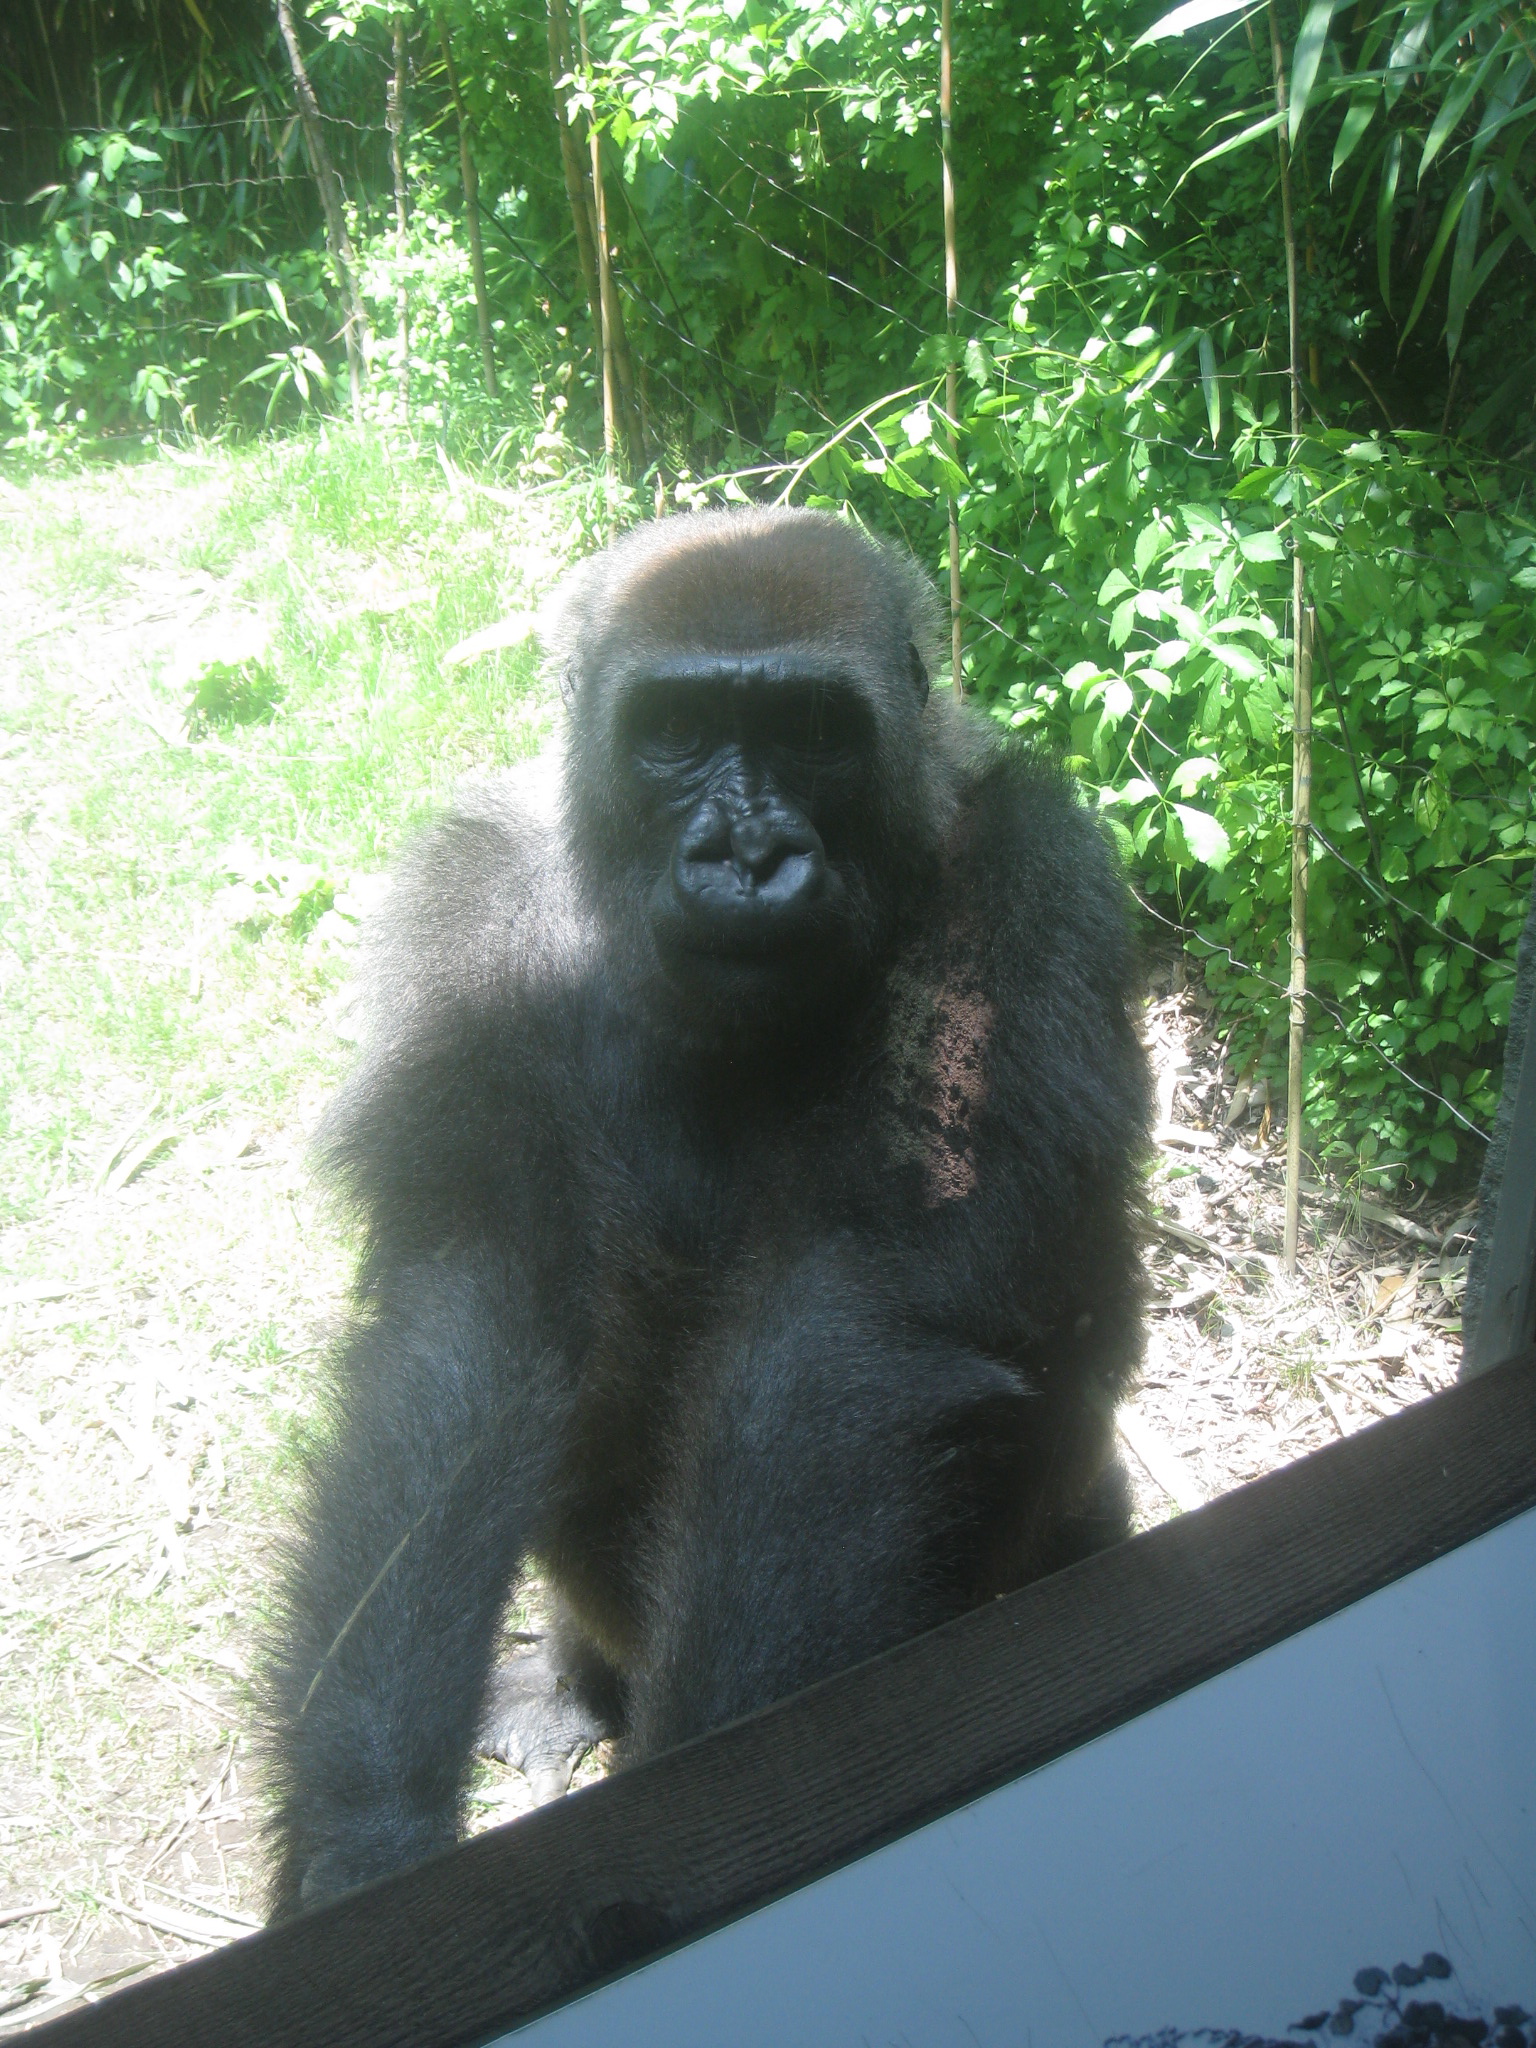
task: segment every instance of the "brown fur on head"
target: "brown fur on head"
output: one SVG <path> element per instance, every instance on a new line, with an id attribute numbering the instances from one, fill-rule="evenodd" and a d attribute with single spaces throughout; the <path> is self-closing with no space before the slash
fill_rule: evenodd
<path id="1" fill-rule="evenodd" d="M 641 525 L 573 571 L 556 596 L 547 638 L 569 700 L 612 663 L 631 670 L 658 645 L 729 653 L 813 641 L 856 660 L 884 662 L 909 677 L 913 650 L 929 683 L 939 670 L 943 640 L 937 600 L 917 562 L 827 513 L 779 508 L 681 514 Z"/>

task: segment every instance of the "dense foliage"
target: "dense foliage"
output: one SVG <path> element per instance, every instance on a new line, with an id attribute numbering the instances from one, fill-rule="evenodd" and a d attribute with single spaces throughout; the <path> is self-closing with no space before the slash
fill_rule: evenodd
<path id="1" fill-rule="evenodd" d="M 1288 951 L 1292 550 L 1299 547 L 1318 620 L 1308 1130 L 1334 1163 L 1388 1176 L 1473 1164 L 1496 1097 L 1512 950 L 1536 857 L 1527 756 L 1536 713 L 1536 533 L 1529 478 L 1536 431 L 1535 17 L 1475 0 L 1387 0 L 1360 8 L 1197 0 L 1167 16 L 1105 0 L 957 0 L 955 30 L 959 316 L 946 332 L 937 132 L 937 1 L 842 0 L 772 9 L 750 0 L 595 0 L 560 48 L 535 0 L 335 0 L 298 31 L 343 191 L 368 329 L 361 414 L 463 456 L 544 476 L 589 473 L 602 446 L 601 359 L 573 181 L 600 151 L 630 420 L 627 478 L 595 468 L 601 517 L 714 494 L 793 495 L 901 533 L 938 568 L 951 493 L 962 539 L 967 683 L 998 717 L 1063 750 L 1104 809 L 1151 916 L 1182 934 L 1231 1026 L 1234 1061 L 1280 1082 Z M 344 281 L 327 243 L 281 40 L 262 8 L 155 8 L 159 59 L 146 62 L 139 16 L 103 7 L 95 46 L 17 17 L 2 31 L 14 142 L 0 166 L 7 248 L 0 294 L 0 435 L 20 457 L 151 431 L 280 427 L 345 404 Z M 1286 258 L 1276 149 L 1291 151 L 1305 418 L 1290 435 Z M 386 125 L 398 20 L 408 63 L 400 227 Z M 464 164 L 476 175 L 494 387 L 478 342 Z M 1289 110 L 1276 109 L 1271 18 L 1289 83 Z M 945 416 L 947 363 L 960 365 L 958 417 Z"/>

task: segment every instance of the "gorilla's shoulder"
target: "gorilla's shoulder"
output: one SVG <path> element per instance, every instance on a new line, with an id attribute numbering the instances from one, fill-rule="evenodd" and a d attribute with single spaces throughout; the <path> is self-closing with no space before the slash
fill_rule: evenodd
<path id="1" fill-rule="evenodd" d="M 589 941 L 575 901 L 558 821 L 558 765 L 543 755 L 538 760 L 463 784 L 450 811 L 424 830 L 405 854 L 369 935 L 365 989 L 370 1016 L 399 1025 L 407 1016 L 492 997 L 504 1003 L 569 980 Z"/>
<path id="2" fill-rule="evenodd" d="M 591 944 L 573 903 L 549 768 L 536 763 L 464 785 L 450 811 L 423 831 L 407 850 L 366 934 L 361 974 L 361 1043 L 351 1074 L 334 1099 L 318 1132 L 317 1161 L 360 1205 L 377 1233 L 397 1214 L 425 1217 L 435 1226 L 488 1174 L 526 1156 L 526 1135 L 546 1112 L 568 1068 L 573 992 Z"/>
<path id="3" fill-rule="evenodd" d="M 1085 801 L 1082 789 L 1055 756 L 1016 736 L 1001 736 L 982 753 L 973 770 L 967 804 L 967 836 L 981 859 L 992 858 L 1012 866 L 1022 858 L 1090 864 L 1095 875 L 1102 876 L 1113 859 L 1106 834 Z"/>
<path id="4" fill-rule="evenodd" d="M 973 779 L 957 825 L 963 888 L 982 909 L 997 940 L 1006 945 L 1009 938 L 1038 956 L 1068 949 L 1078 970 L 1126 984 L 1135 970 L 1129 892 L 1108 832 L 1086 801 L 1082 789 L 1053 756 L 1011 736 L 989 748 Z"/>

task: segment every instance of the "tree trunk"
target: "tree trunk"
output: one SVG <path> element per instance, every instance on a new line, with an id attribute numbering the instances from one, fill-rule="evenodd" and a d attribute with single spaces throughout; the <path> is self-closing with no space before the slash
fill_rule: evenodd
<path id="1" fill-rule="evenodd" d="M 392 20 L 394 69 L 386 91 L 386 117 L 390 141 L 396 222 L 396 250 L 397 346 L 396 379 L 402 422 L 408 422 L 410 407 L 409 374 L 409 300 L 405 268 L 407 257 L 408 235 L 407 200 L 402 146 L 406 76 L 406 49 L 403 17 L 397 13 Z"/>
<path id="2" fill-rule="evenodd" d="M 299 47 L 290 0 L 275 0 L 278 22 L 291 67 L 306 150 L 321 201 L 328 246 L 345 303 L 344 327 L 354 421 L 361 424 L 363 359 L 368 335 L 368 323 L 356 282 L 356 261 L 346 224 L 342 191 L 326 146 L 319 107 Z"/>
<path id="3" fill-rule="evenodd" d="M 447 80 L 456 111 L 462 182 L 480 343 L 486 392 L 494 400 L 497 396 L 497 382 L 479 214 L 478 179 L 470 144 L 468 121 L 445 22 L 439 20 L 439 34 Z"/>
<path id="4" fill-rule="evenodd" d="M 605 210 L 601 226 L 597 212 L 602 201 L 601 168 L 594 134 L 590 169 L 583 169 L 559 81 L 575 71 L 564 0 L 547 0 L 550 74 L 561 147 L 562 165 L 581 266 L 603 370 L 604 431 L 605 447 L 610 456 L 616 451 L 621 433 L 633 467 L 641 467 L 643 456 L 634 404 L 634 383 L 620 303 L 608 269 Z M 583 64 L 590 77 L 582 26 Z"/>
<path id="5" fill-rule="evenodd" d="M 578 258 L 599 353 L 601 349 L 603 314 L 593 234 L 591 209 L 560 82 L 571 70 L 563 0 L 547 0 L 547 25 L 550 73 L 564 179 L 578 252 Z M 609 425 L 605 415 L 605 440 Z"/>
<path id="6" fill-rule="evenodd" d="M 605 390 L 605 418 L 608 410 L 608 387 L 610 378 L 617 383 L 615 415 L 621 423 L 630 467 L 636 474 L 643 467 L 644 455 L 633 375 L 622 312 L 612 276 L 606 214 L 606 201 L 599 130 L 589 119 L 589 137 L 594 215 L 594 226 L 602 317 Z M 577 18 L 583 69 L 590 89 L 593 78 L 581 0 L 577 0 Z"/>
<path id="7" fill-rule="evenodd" d="M 958 464 L 958 375 L 953 351 L 958 295 L 956 214 L 952 166 L 952 73 L 951 0 L 941 0 L 940 93 L 941 159 L 947 329 L 951 355 L 946 369 L 946 405 L 950 421 L 950 453 Z M 962 598 L 957 502 L 952 491 L 947 498 L 953 693 L 958 700 L 964 697 Z"/>

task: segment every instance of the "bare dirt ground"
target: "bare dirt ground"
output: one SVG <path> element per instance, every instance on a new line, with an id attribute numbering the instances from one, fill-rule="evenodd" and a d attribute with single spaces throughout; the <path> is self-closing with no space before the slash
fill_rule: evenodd
<path id="1" fill-rule="evenodd" d="M 185 1110 L 160 1100 L 131 1062 L 102 1058 L 70 1080 L 80 1130 L 38 1203 L 0 1235 L 0 2031 L 19 2029 L 120 1982 L 232 1941 L 259 1922 L 260 1882 L 250 1660 L 287 1471 L 312 1398 L 315 1360 L 344 1299 L 346 1248 L 317 1202 L 303 1161 L 306 1136 L 344 1060 L 344 963 L 244 978 L 190 929 L 125 938 L 109 920 L 96 943 L 159 946 L 167 1001 L 196 1005 L 207 1029 L 246 1050 L 219 1094 Z M 1456 1205 L 1427 1203 L 1401 1217 L 1321 1185 L 1307 1198 L 1301 1273 L 1288 1281 L 1280 1269 L 1282 1138 L 1265 1103 L 1237 1101 L 1207 1004 L 1175 960 L 1154 981 L 1145 1023 L 1159 1078 L 1160 1127 L 1147 1258 L 1152 1293 L 1147 1373 L 1121 1427 L 1146 1527 L 1445 1387 L 1456 1372 L 1463 1219 Z M 209 577 L 165 568 L 160 545 L 92 610 L 68 613 L 20 557 L 6 563 L 12 643 L 0 662 L 0 708 L 21 706 L 0 740 L 0 835 L 17 891 L 70 851 L 72 763 L 106 721 L 124 753 L 169 745 L 149 721 L 156 664 L 209 597 Z M 533 1803 L 517 1773 L 485 1764 L 473 1789 L 472 1826 L 493 1826 Z M 51 962 L 29 966 L 0 926 L 0 972 L 69 972 L 83 942 L 59 923 Z M 146 485 L 120 509 L 125 561 L 147 514 Z M 253 1055 L 291 1075 L 283 1091 L 241 1083 Z M 188 523 L 166 496 L 153 516 Z"/>
<path id="2" fill-rule="evenodd" d="M 1265 1100 L 1250 1100 L 1226 1070 L 1206 998 L 1184 982 L 1183 962 L 1172 961 L 1154 981 L 1144 1023 L 1157 1077 L 1160 1117 L 1147 1262 L 1153 1290 L 1145 1368 L 1139 1392 L 1120 1414 L 1143 1527 L 1224 1492 L 1451 1384 L 1458 1369 L 1470 1204 L 1457 1199 L 1421 1203 L 1411 1214 L 1331 1184 L 1315 1184 L 1304 1195 L 1297 1275 L 1288 1280 L 1282 1265 L 1284 1137 Z"/>

